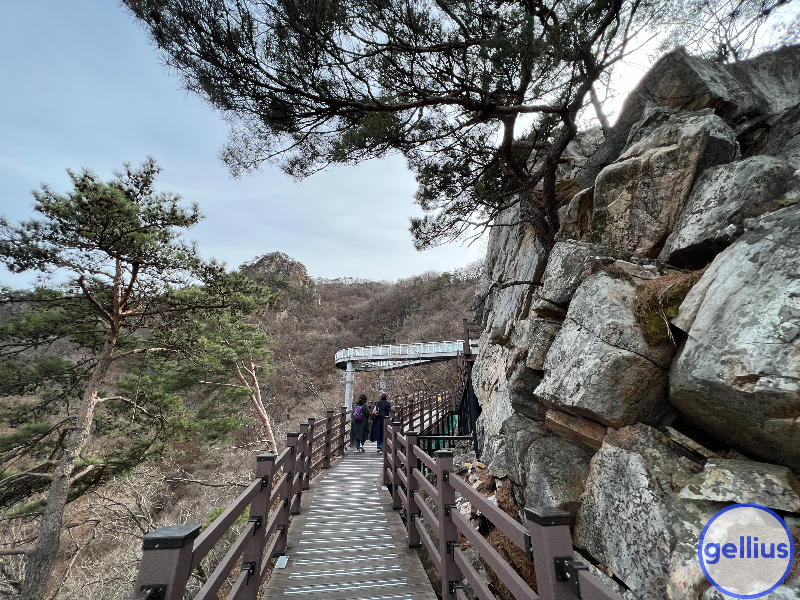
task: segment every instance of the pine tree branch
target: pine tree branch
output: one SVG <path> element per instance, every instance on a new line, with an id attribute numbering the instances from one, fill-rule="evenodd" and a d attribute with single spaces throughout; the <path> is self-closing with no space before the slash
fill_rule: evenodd
<path id="1" fill-rule="evenodd" d="M 227 383 L 223 383 L 208 381 L 198 381 L 199 384 L 210 385 L 214 385 L 224 387 L 228 387 L 236 389 L 242 389 L 243 387 L 242 385 L 238 385 Z"/>
<path id="2" fill-rule="evenodd" d="M 52 473 L 40 472 L 33 470 L 29 470 L 24 472 L 12 475 L 4 479 L 3 482 L 4 487 L 7 487 L 10 482 L 15 482 L 28 477 L 48 479 L 52 481 L 53 477 Z M 55 464 L 56 464 L 56 461 L 45 461 L 33 469 L 37 469 Z"/>
<path id="3" fill-rule="evenodd" d="M 122 311 L 132 295 L 133 288 L 137 278 L 140 267 L 139 261 L 134 261 L 132 264 L 131 278 L 129 283 L 121 299 L 119 307 Z"/>
<path id="4" fill-rule="evenodd" d="M 203 310 L 214 310 L 228 308 L 229 304 L 224 302 L 219 304 L 191 304 L 173 308 L 162 308 L 149 311 L 133 312 L 125 312 L 121 313 L 121 318 L 152 316 L 167 314 L 173 314 Z"/>
<path id="5" fill-rule="evenodd" d="M 85 279 L 83 275 L 80 275 L 78 279 L 78 283 L 82 290 L 86 298 L 101 314 L 110 324 L 112 322 L 112 318 L 110 314 L 99 303 L 92 295 L 88 290 L 85 284 Z"/>
<path id="6" fill-rule="evenodd" d="M 139 354 L 143 354 L 153 352 L 169 352 L 173 350 L 173 349 L 165 347 L 158 347 L 154 348 L 150 348 L 136 349 L 124 352 L 116 355 L 111 358 L 111 360 L 117 360 L 129 356 Z"/>
<path id="7" fill-rule="evenodd" d="M 89 465 L 77 474 L 70 478 L 70 484 L 74 484 L 78 480 L 92 471 L 100 467 L 97 465 Z"/>
<path id="8" fill-rule="evenodd" d="M 5 556 L 20 555 L 25 554 L 31 550 L 33 546 L 29 546 L 31 547 L 20 548 L 0 549 L 0 556 Z"/>

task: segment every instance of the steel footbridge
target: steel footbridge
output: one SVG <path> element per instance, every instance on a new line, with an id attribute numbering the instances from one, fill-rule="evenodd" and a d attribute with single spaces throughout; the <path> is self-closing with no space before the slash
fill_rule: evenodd
<path id="1" fill-rule="evenodd" d="M 456 359 L 459 353 L 477 354 L 478 339 L 470 339 L 467 347 L 463 340 L 401 344 L 394 344 L 348 348 L 338 351 L 335 356 L 335 364 L 338 368 L 351 371 L 384 370 L 391 370 L 421 364 Z"/>
<path id="2" fill-rule="evenodd" d="M 457 359 L 460 355 L 473 355 L 477 354 L 479 340 L 471 338 L 470 331 L 481 331 L 470 325 L 464 320 L 464 339 L 451 341 L 426 342 L 345 348 L 337 352 L 334 360 L 336 367 L 345 371 L 342 381 L 345 385 L 345 405 L 349 411 L 352 407 L 352 391 L 356 371 L 380 371 L 380 379 L 379 388 L 381 392 L 386 391 L 386 371 L 423 364 Z"/>

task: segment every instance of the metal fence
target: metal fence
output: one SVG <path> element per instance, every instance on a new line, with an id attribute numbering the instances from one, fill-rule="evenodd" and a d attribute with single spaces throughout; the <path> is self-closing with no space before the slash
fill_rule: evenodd
<path id="1" fill-rule="evenodd" d="M 402 344 L 389 344 L 385 345 L 348 348 L 340 350 L 336 353 L 335 358 L 336 363 L 346 360 L 354 360 L 366 358 L 376 358 L 398 356 L 413 356 L 443 353 L 455 353 L 462 350 L 465 344 L 463 340 Z M 477 340 L 469 341 L 473 346 L 477 345 Z"/>

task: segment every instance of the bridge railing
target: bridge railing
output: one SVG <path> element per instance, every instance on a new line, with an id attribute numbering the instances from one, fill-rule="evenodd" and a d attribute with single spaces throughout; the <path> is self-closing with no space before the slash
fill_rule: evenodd
<path id="1" fill-rule="evenodd" d="M 309 488 L 311 478 L 322 469 L 328 469 L 334 456 L 343 456 L 349 442 L 348 429 L 349 417 L 345 406 L 338 411 L 327 411 L 326 418 L 320 421 L 312 418 L 299 426 L 299 432 L 288 433 L 285 447 L 277 454 L 261 454 L 257 456 L 255 479 L 204 531 L 200 525 L 178 525 L 161 527 L 143 536 L 143 554 L 134 590 L 131 600 L 182 600 L 192 572 L 231 528 L 238 518 L 249 508 L 248 522 L 196 595 L 195 600 L 216 600 L 218 592 L 236 568 L 240 570 L 227 596 L 228 600 L 256 600 L 259 588 L 269 568 L 272 559 L 284 553 L 292 515 L 299 514 L 302 493 Z"/>
<path id="2" fill-rule="evenodd" d="M 420 430 L 427 433 L 435 430 L 442 434 L 448 417 L 457 413 L 458 405 L 462 397 L 456 390 L 444 390 L 440 391 L 422 391 L 395 397 L 395 406 L 393 420 L 398 420 L 404 428 Z"/>
<path id="3" fill-rule="evenodd" d="M 467 600 L 462 582 L 466 581 L 480 600 L 495 600 L 495 596 L 463 551 L 459 543 L 459 534 L 465 539 L 517 599 L 569 600 L 575 598 L 589 600 L 621 600 L 621 596 L 590 574 L 586 566 L 575 560 L 569 527 L 570 514 L 551 506 L 525 510 L 526 525 L 517 522 L 456 474 L 453 469 L 453 453 L 449 450 L 439 450 L 431 457 L 420 445 L 420 432 L 409 430 L 403 435 L 400 422 L 391 422 L 388 416 L 385 420 L 385 461 L 384 480 L 391 492 L 395 510 L 405 508 L 407 517 L 407 538 L 409 547 L 425 546 L 442 580 L 441 596 L 445 600 Z M 456 493 L 460 495 L 479 511 L 533 562 L 536 581 L 536 592 L 459 511 L 456 504 Z"/>
<path id="4" fill-rule="evenodd" d="M 404 355 L 417 355 L 441 353 L 452 353 L 463 350 L 465 344 L 464 340 L 455 340 L 451 341 L 429 342 L 402 344 L 389 344 L 377 346 L 367 346 L 342 349 L 335 354 L 335 363 L 347 359 L 353 359 L 377 357 L 386 357 Z"/>

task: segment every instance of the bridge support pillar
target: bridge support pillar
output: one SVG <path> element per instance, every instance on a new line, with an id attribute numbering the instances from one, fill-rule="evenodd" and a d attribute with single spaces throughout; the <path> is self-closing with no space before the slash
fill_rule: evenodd
<path id="1" fill-rule="evenodd" d="M 379 393 L 382 394 L 387 393 L 388 389 L 387 378 L 387 373 L 386 369 L 380 369 L 379 389 Z"/>
<path id="2" fill-rule="evenodd" d="M 348 413 L 353 409 L 353 384 L 355 377 L 355 371 L 353 361 L 347 361 L 347 368 L 345 374 L 345 403 Z"/>

